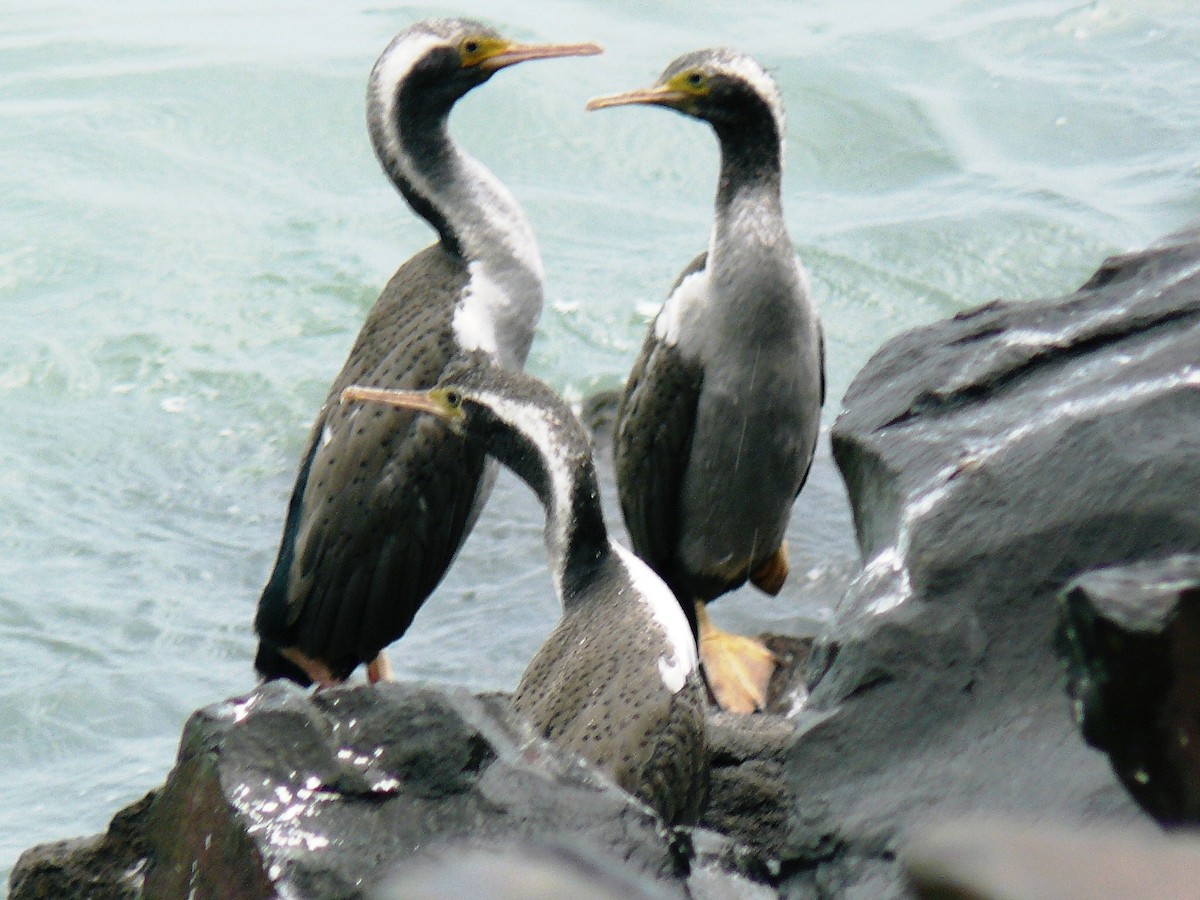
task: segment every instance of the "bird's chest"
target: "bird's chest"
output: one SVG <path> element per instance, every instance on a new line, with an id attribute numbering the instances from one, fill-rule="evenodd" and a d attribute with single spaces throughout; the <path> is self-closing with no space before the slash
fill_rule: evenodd
<path id="1" fill-rule="evenodd" d="M 806 408 L 805 384 L 799 367 L 790 361 L 758 362 L 758 366 L 751 359 L 748 371 L 706 370 L 704 387 L 698 405 L 689 476 L 702 479 L 723 479 L 753 491 L 753 485 L 765 481 L 777 484 L 771 489 L 784 489 L 796 478 L 815 423 Z"/>

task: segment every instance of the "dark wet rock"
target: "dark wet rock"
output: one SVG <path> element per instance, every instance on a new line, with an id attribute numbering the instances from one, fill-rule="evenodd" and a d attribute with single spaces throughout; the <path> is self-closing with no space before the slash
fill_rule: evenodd
<path id="1" fill-rule="evenodd" d="M 471 840 L 477 848 L 498 841 L 560 842 L 568 838 L 614 858 L 630 875 L 651 885 L 680 882 L 687 868 L 687 843 L 663 828 L 651 812 L 576 758 L 531 735 L 502 699 L 403 684 L 347 688 L 312 694 L 275 682 L 243 698 L 204 708 L 186 726 L 176 766 L 162 789 L 138 814 L 136 871 L 143 877 L 145 897 L 278 897 L 323 898 L 363 896 L 397 864 L 443 842 Z M 22 858 L 13 874 L 13 898 L 48 896 Z"/>
<path id="2" fill-rule="evenodd" d="M 1155 900 L 1195 897 L 1200 891 L 1200 838 L 1194 835 L 1162 836 L 1115 829 L 1083 829 L 1040 822 L 969 820 L 946 822 L 923 830 L 904 851 L 904 862 L 913 893 L 922 900 L 1078 900 L 1082 898 L 1115 898 Z"/>
<path id="3" fill-rule="evenodd" d="M 1061 595 L 1061 649 L 1068 662 L 1069 687 L 1082 733 L 1089 743 L 1108 754 L 1117 776 L 1141 806 L 1163 823 L 1200 825 L 1200 555 L 1176 555 L 1165 559 L 1094 571 L 1074 579 Z"/>
<path id="4" fill-rule="evenodd" d="M 23 856 L 13 873 L 11 897 L 274 897 L 324 898 L 366 896 L 377 885 L 393 878 L 397 867 L 444 887 L 463 877 L 495 878 L 498 893 L 508 877 L 500 859 L 514 852 L 554 879 L 593 879 L 599 897 L 610 887 L 625 897 L 760 897 L 773 876 L 769 861 L 785 837 L 788 801 L 780 788 L 783 758 L 792 730 L 785 719 L 763 716 L 744 729 L 727 720 L 714 726 L 718 786 L 709 810 L 724 832 L 666 830 L 654 814 L 578 758 L 532 735 L 502 696 L 405 684 L 351 687 L 315 693 L 274 682 L 249 695 L 198 711 L 185 728 L 177 763 L 162 789 L 117 816 L 107 836 L 34 848 Z M 436 873 L 439 858 L 463 865 L 463 872 Z"/>
<path id="5" fill-rule="evenodd" d="M 777 658 L 778 666 L 772 675 L 767 691 L 766 712 L 787 715 L 801 708 L 808 699 L 807 670 L 814 637 L 771 634 L 761 634 L 757 636 Z"/>
<path id="6" fill-rule="evenodd" d="M 90 898 L 94 900 L 136 900 L 142 896 L 145 868 L 149 850 L 145 835 L 145 817 L 158 792 L 152 792 L 115 815 L 106 833 L 89 837 L 53 842 L 34 847 L 22 854 L 10 877 L 9 886 L 11 900 L 57 900 L 61 898 Z"/>
<path id="7" fill-rule="evenodd" d="M 269 685 L 242 701 L 208 708 L 195 716 L 186 730 L 177 766 L 151 812 L 153 847 L 145 883 L 150 896 L 184 896 L 199 886 L 201 895 L 217 896 L 237 884 L 246 896 L 268 896 L 274 890 L 308 898 L 356 896 L 385 874 L 381 867 L 404 859 L 419 848 L 451 839 L 558 838 L 571 834 L 612 852 L 650 880 L 678 875 L 682 864 L 676 845 L 651 813 L 570 756 L 531 736 L 502 702 L 477 699 L 466 692 L 398 685 L 353 688 L 308 695 L 289 686 Z"/>
<path id="8" fill-rule="evenodd" d="M 491 900 L 656 900 L 679 900 L 683 895 L 678 886 L 656 883 L 634 877 L 612 858 L 590 851 L 587 847 L 563 841 L 556 843 L 501 843 L 485 848 L 450 843 L 399 866 L 372 895 L 373 900 L 456 900 L 477 896 Z"/>
<path id="9" fill-rule="evenodd" d="M 788 764 L 792 795 L 798 798 L 783 875 L 788 896 L 890 897 L 903 892 L 895 859 L 907 828 L 967 810 L 1149 824 L 1123 792 L 1100 754 L 1086 746 L 1073 723 L 1062 671 L 1053 649 L 1057 593 L 1072 576 L 1091 568 L 1200 547 L 1200 509 L 1194 490 L 1200 479 L 1200 232 L 1191 230 L 1141 253 L 1111 259 L 1080 291 L 1057 300 L 1020 303 L 995 302 L 888 342 L 853 382 L 833 431 L 833 451 L 849 488 L 865 569 L 843 600 L 833 629 L 816 643 L 810 665 L 810 696 Z"/>

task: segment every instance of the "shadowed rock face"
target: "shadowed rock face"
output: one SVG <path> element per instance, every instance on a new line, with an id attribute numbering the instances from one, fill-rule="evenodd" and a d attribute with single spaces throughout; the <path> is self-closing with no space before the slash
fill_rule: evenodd
<path id="1" fill-rule="evenodd" d="M 1072 581 L 1061 596 L 1061 650 L 1068 663 L 1069 686 L 1081 731 L 1089 743 L 1108 754 L 1115 772 L 1138 803 L 1165 825 L 1200 824 L 1200 555 L 1177 555 L 1166 559 L 1090 572 Z"/>
<path id="2" fill-rule="evenodd" d="M 914 895 L 922 900 L 1080 900 L 1084 898 L 1194 898 L 1200 881 L 1200 843 L 1193 837 L 1133 834 L 1112 828 L 1069 828 L 1033 822 L 965 819 L 927 829 L 915 838 L 904 853 L 907 872 Z"/>
<path id="3" fill-rule="evenodd" d="M 797 807 L 788 886 L 798 894 L 836 888 L 850 896 L 898 895 L 894 858 L 907 830 L 928 820 L 972 810 L 1134 822 L 1140 817 L 1099 755 L 1086 746 L 1074 726 L 1053 644 L 1058 589 L 1082 570 L 1200 546 L 1200 505 L 1181 486 L 1200 484 L 1200 231 L 1192 230 L 1139 253 L 1109 260 L 1080 291 L 1052 302 L 991 303 L 941 323 L 901 335 L 885 345 L 852 383 L 832 435 L 834 453 L 847 484 L 865 566 L 839 608 L 836 626 L 815 645 L 810 671 L 810 699 L 789 764 Z"/>

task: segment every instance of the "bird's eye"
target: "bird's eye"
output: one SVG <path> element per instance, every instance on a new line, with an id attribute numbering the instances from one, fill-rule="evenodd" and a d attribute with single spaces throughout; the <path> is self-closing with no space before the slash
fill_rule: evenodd
<path id="1" fill-rule="evenodd" d="M 693 71 L 687 75 L 686 80 L 689 85 L 693 87 L 699 87 L 703 82 L 703 75 L 697 71 Z"/>
<path id="2" fill-rule="evenodd" d="M 480 44 L 478 40 L 468 39 L 462 45 L 463 52 L 467 55 L 473 55 L 479 52 L 480 48 Z"/>
<path id="3" fill-rule="evenodd" d="M 445 399 L 448 406 L 452 409 L 456 409 L 460 407 L 462 402 L 462 396 L 458 391 L 450 390 L 445 393 Z"/>

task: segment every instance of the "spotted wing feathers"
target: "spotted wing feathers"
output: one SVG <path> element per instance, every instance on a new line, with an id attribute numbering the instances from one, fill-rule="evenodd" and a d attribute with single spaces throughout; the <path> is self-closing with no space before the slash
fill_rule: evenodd
<path id="1" fill-rule="evenodd" d="M 368 316 L 345 365 L 333 385 L 316 423 L 292 500 L 276 569 L 263 594 L 256 626 L 265 643 L 297 649 L 324 662 L 341 678 L 403 633 L 452 560 L 481 504 L 480 482 L 485 457 L 431 418 L 373 404 L 339 404 L 341 389 L 355 383 L 392 388 L 426 388 L 435 384 L 444 369 L 458 354 L 452 331 L 453 302 L 428 302 L 461 291 L 467 274 L 459 261 L 435 245 L 415 257 L 397 272 Z"/>
<path id="2" fill-rule="evenodd" d="M 580 605 L 567 614 L 530 663 L 514 695 L 513 704 L 544 737 L 583 756 L 656 811 L 668 824 L 695 822 L 705 794 L 704 688 L 697 671 L 691 672 L 682 690 L 672 691 L 665 686 L 658 663 L 665 643 L 648 617 L 639 621 L 636 609 L 614 625 L 612 605 L 593 603 Z"/>

